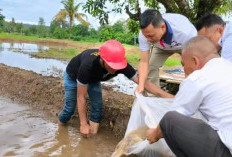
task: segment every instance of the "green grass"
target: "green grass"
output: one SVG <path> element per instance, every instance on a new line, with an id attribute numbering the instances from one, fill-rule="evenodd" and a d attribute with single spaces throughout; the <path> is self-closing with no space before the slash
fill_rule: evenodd
<path id="1" fill-rule="evenodd" d="M 34 36 L 26 36 L 18 34 L 8 33 L 2 33 L 4 32 L 0 33 L 0 38 L 16 39 L 27 40 L 39 40 L 44 39 L 46 38 L 41 38 Z"/>
<path id="2" fill-rule="evenodd" d="M 134 45 L 124 44 L 122 45 L 126 48 L 137 48 L 138 46 L 138 44 Z"/>
<path id="3" fill-rule="evenodd" d="M 139 62 L 140 56 L 140 54 L 126 54 L 126 58 L 128 62 L 129 63 L 133 66 L 137 67 Z"/>
<path id="4" fill-rule="evenodd" d="M 139 63 L 140 57 L 140 55 L 138 54 L 126 54 L 127 61 L 132 65 L 135 67 L 137 67 Z M 179 60 L 167 59 L 164 64 L 166 66 L 172 66 L 181 65 L 181 61 Z"/>
<path id="5" fill-rule="evenodd" d="M 181 61 L 179 60 L 167 59 L 164 64 L 166 66 L 170 66 L 181 65 Z"/>
<path id="6" fill-rule="evenodd" d="M 44 58 L 54 58 L 58 59 L 69 60 L 73 58 L 75 56 L 80 53 L 77 49 L 73 48 L 65 49 L 58 49 L 50 48 L 50 49 L 43 51 L 41 51 L 38 53 L 32 55 L 37 57 Z"/>

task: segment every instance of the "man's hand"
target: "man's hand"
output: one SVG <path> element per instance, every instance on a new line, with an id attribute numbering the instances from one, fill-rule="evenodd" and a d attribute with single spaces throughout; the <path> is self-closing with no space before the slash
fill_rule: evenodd
<path id="1" fill-rule="evenodd" d="M 147 130 L 147 136 L 146 134 L 147 139 L 149 142 L 151 144 L 158 141 L 160 138 L 163 138 L 162 130 L 161 129 L 159 125 L 158 125 L 156 129 L 152 128 L 151 128 Z"/>
<path id="2" fill-rule="evenodd" d="M 154 128 L 149 129 L 147 131 L 147 136 L 146 134 L 147 139 L 149 142 L 151 144 L 158 141 L 156 137 L 156 133 Z"/>
<path id="3" fill-rule="evenodd" d="M 138 85 L 135 91 L 135 92 L 140 93 L 142 93 L 144 90 L 144 86 L 142 85 Z"/>
<path id="4" fill-rule="evenodd" d="M 87 137 L 91 136 L 90 135 L 90 125 L 86 123 L 87 124 L 82 124 L 80 127 L 80 131 L 82 135 L 82 136 Z"/>

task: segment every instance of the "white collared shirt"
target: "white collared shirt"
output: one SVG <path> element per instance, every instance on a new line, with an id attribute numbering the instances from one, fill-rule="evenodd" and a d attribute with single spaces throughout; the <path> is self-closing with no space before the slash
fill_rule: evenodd
<path id="1" fill-rule="evenodd" d="M 230 61 L 231 63 L 232 61 L 232 22 L 226 24 L 224 32 L 222 38 L 218 41 L 220 41 L 219 45 L 220 44 L 222 48 L 221 52 L 221 56 L 226 59 Z"/>
<path id="2" fill-rule="evenodd" d="M 165 44 L 161 45 L 160 42 L 154 44 L 155 47 L 165 50 L 178 50 L 182 49 L 182 45 L 190 39 L 195 36 L 197 36 L 197 32 L 196 29 L 192 23 L 184 16 L 179 14 L 171 13 L 167 13 L 163 15 L 162 14 L 163 19 L 169 24 L 173 33 L 171 44 L 163 43 Z M 150 48 L 150 44 L 147 40 L 145 36 L 143 35 L 141 31 L 139 33 L 139 47 L 141 51 L 148 51 Z"/>
<path id="3" fill-rule="evenodd" d="M 205 118 L 206 118 L 207 122 L 213 129 L 217 131 L 221 140 L 230 150 L 232 155 L 232 63 L 222 58 L 214 58 L 207 62 L 204 67 L 200 70 L 195 71 L 186 78 L 182 83 L 180 87 L 179 91 L 175 97 L 173 104 L 173 109 L 185 115 L 189 116 L 193 115 L 196 111 L 200 111 Z"/>

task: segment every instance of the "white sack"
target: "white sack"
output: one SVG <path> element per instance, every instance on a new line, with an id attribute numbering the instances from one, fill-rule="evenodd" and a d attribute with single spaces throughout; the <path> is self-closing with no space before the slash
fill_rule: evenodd
<path id="1" fill-rule="evenodd" d="M 134 102 L 131 113 L 125 136 L 126 137 L 130 132 L 139 128 L 146 125 L 150 128 L 156 128 L 164 114 L 169 111 L 169 110 L 171 106 L 170 105 L 173 101 L 173 99 L 164 98 L 150 97 L 145 97 L 140 94 L 135 93 L 137 97 Z M 126 155 L 134 154 L 138 154 L 140 156 L 155 157 L 170 156 L 175 156 L 169 148 L 164 139 L 160 139 L 158 142 L 151 144 L 146 140 L 139 142 L 129 149 Z"/>

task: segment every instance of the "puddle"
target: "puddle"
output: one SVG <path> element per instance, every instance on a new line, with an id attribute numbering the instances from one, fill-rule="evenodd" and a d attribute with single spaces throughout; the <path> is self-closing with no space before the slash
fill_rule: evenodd
<path id="1" fill-rule="evenodd" d="M 0 43 L 0 49 L 3 50 L 7 50 L 26 53 L 36 53 L 40 51 L 44 51 L 49 49 L 49 47 L 36 44 L 24 43 Z"/>
<path id="2" fill-rule="evenodd" d="M 28 54 L 14 52 L 7 50 L 3 50 L 1 51 L 0 52 L 0 63 L 2 63 L 8 66 L 15 67 L 26 70 L 35 72 L 42 75 L 47 76 L 61 77 L 63 75 L 63 71 L 65 70 L 67 62 L 66 64 L 65 62 L 53 59 L 49 59 L 37 58 L 32 57 Z"/>
<path id="3" fill-rule="evenodd" d="M 112 133 L 106 131 L 102 129 L 97 136 L 87 139 L 80 136 L 78 124 L 78 119 L 74 120 L 67 126 L 63 126 L 59 127 L 56 122 L 56 118 L 50 115 L 44 111 L 42 112 L 24 105 L 17 104 L 6 98 L 0 97 L 0 156 L 17 156 L 21 157 L 28 156 L 36 156 L 40 157 L 47 156 L 58 156 L 63 157 L 67 156 L 88 157 L 107 157 L 111 155 L 118 141 L 113 137 Z"/>

